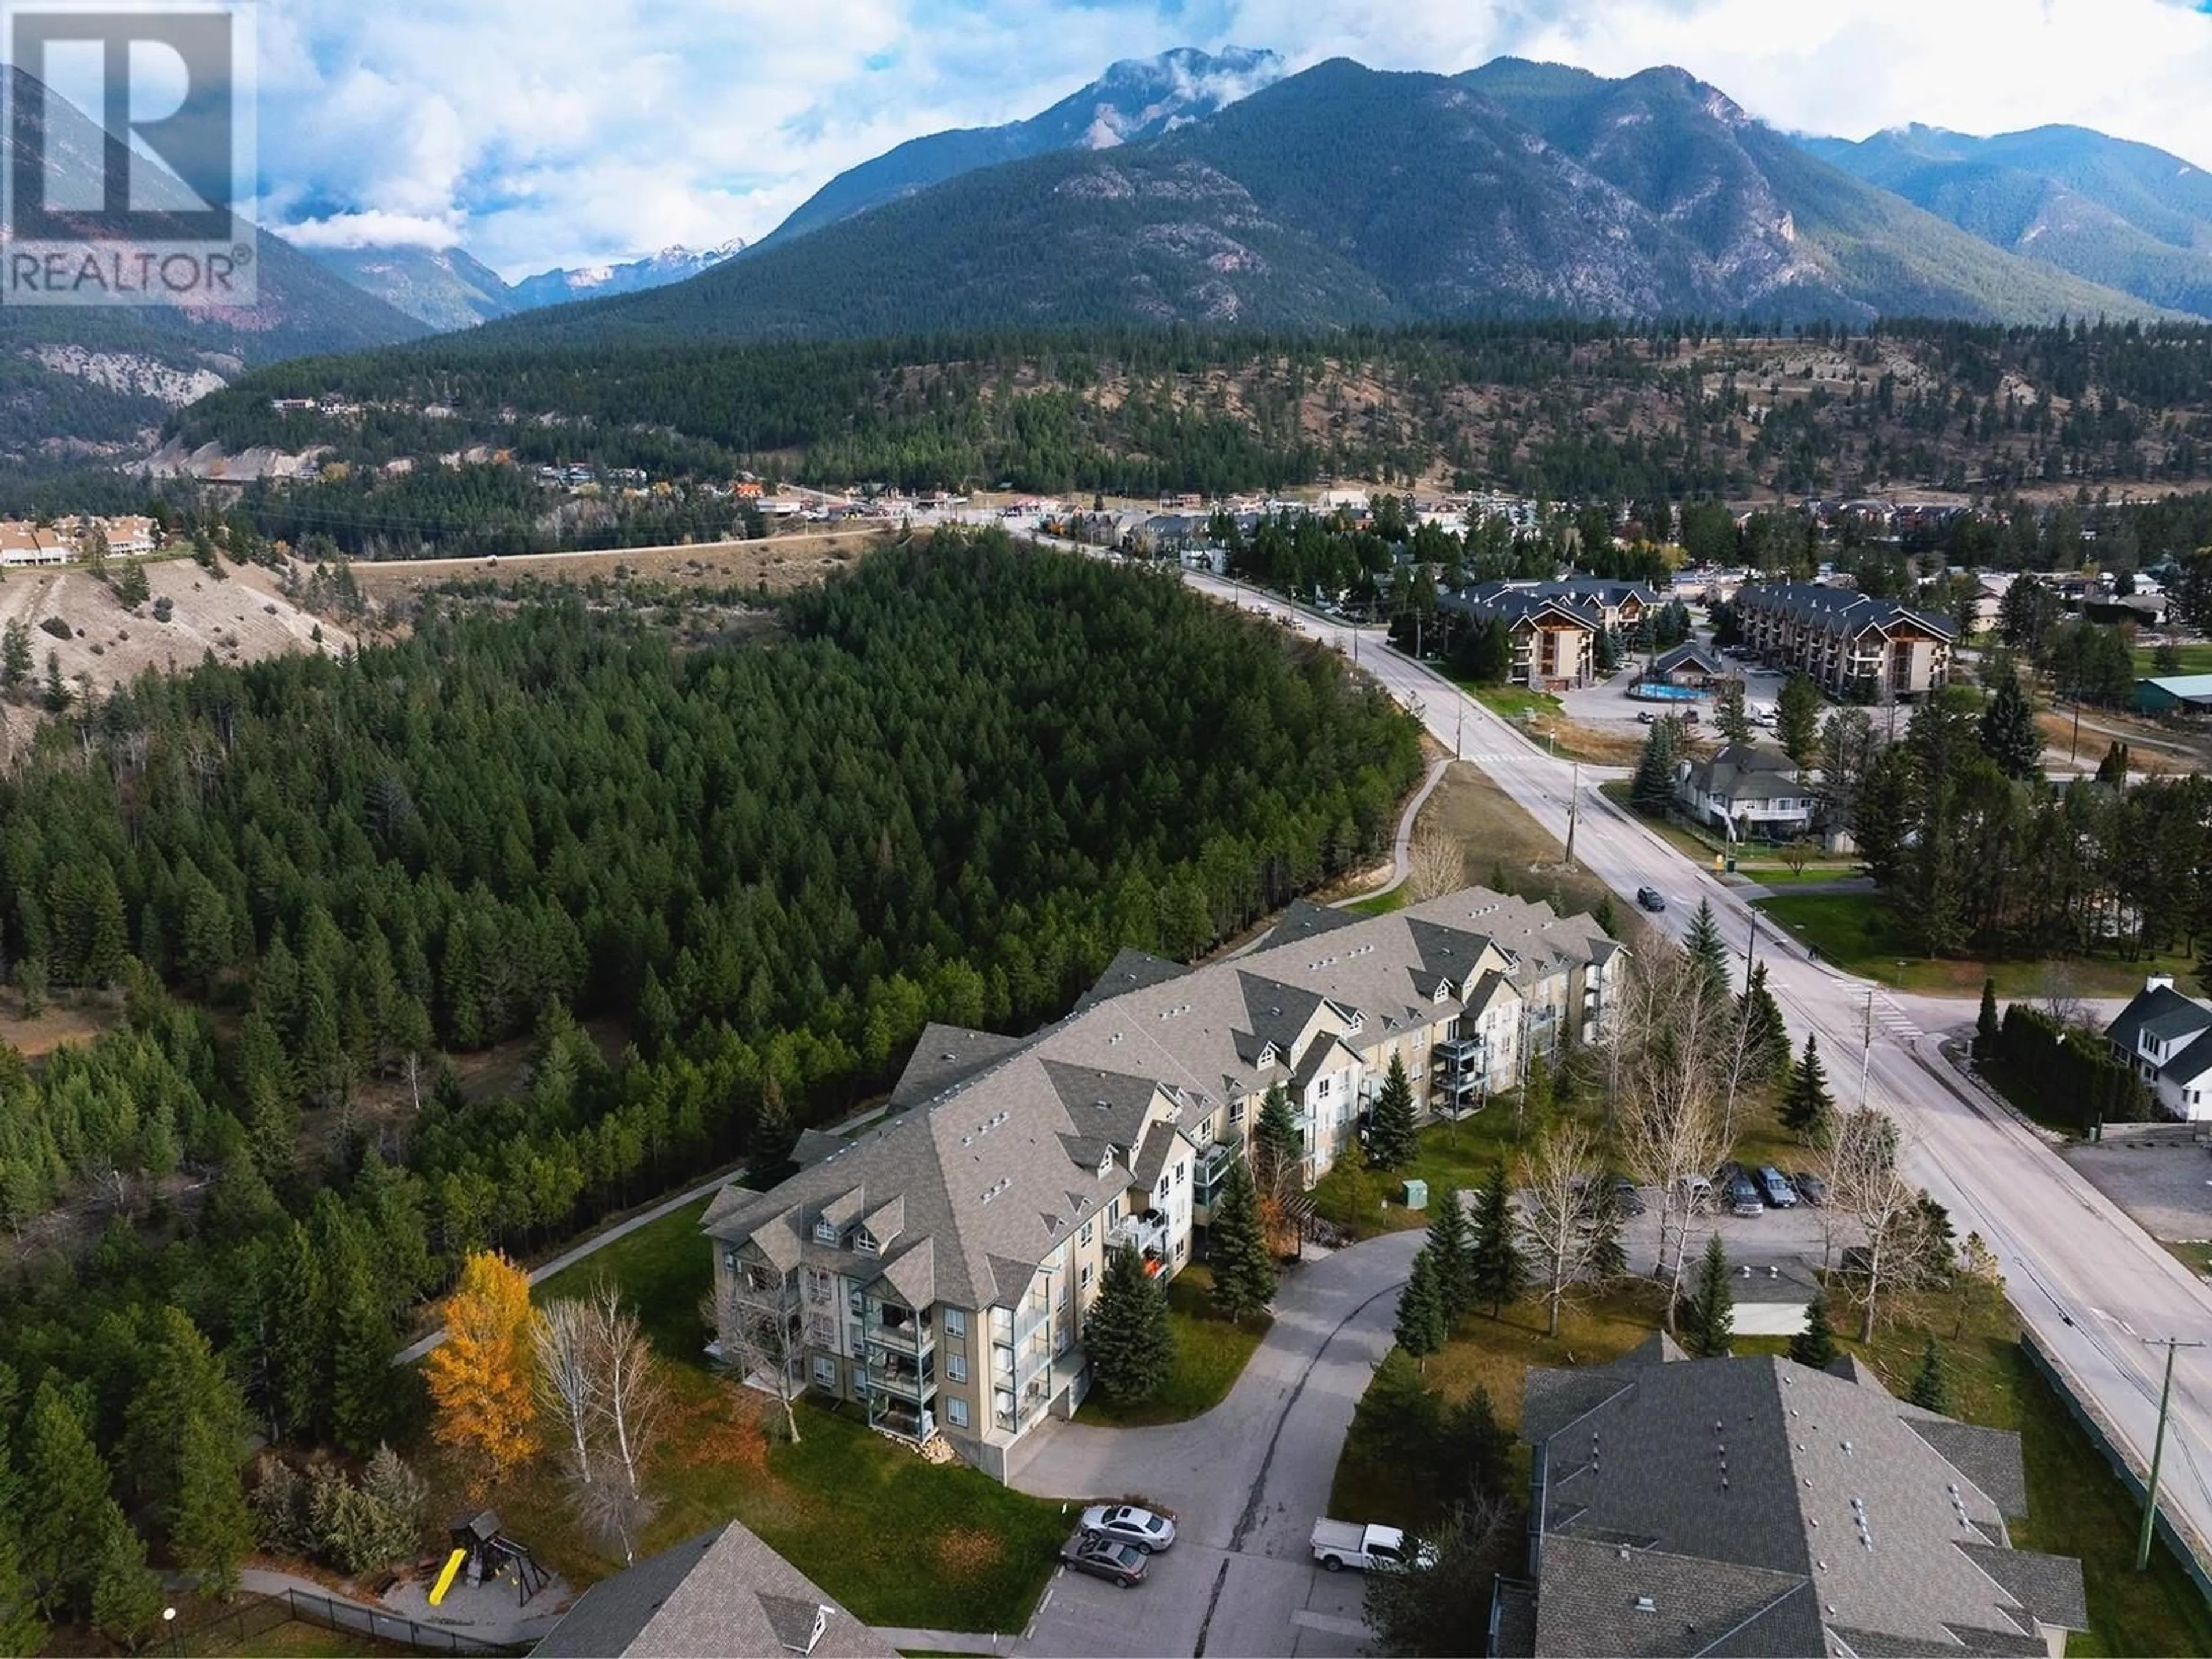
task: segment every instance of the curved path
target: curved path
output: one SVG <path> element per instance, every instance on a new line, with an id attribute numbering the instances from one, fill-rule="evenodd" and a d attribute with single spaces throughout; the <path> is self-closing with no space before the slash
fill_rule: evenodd
<path id="1" fill-rule="evenodd" d="M 1010 1484 L 1035 1495 L 1070 1499 L 1140 1497 L 1176 1513 L 1180 1534 L 1173 1551 L 1156 1559 L 1144 1595 L 1120 1598 L 1111 1587 L 1062 1574 L 1056 1577 L 1027 1638 L 1014 1650 L 1023 1653 L 1277 1655 L 1358 1652 L 1363 1641 L 1359 1574 L 1325 1575 L 1311 1563 L 1309 1534 L 1322 1514 L 1353 1410 L 1390 1343 L 1397 1294 L 1425 1235 L 1409 1231 L 1385 1235 L 1311 1261 L 1283 1279 L 1273 1324 L 1224 1401 L 1197 1419 L 1156 1427 L 1120 1430 L 1055 1420 L 1034 1433 L 1010 1474 Z"/>

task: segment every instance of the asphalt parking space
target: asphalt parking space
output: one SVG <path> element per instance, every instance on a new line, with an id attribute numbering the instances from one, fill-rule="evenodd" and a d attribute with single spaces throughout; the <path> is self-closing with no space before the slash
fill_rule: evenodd
<path id="1" fill-rule="evenodd" d="M 1202 1616 L 1225 1552 L 1180 1540 L 1175 1548 L 1152 1558 L 1145 1580 L 1126 1590 L 1108 1581 L 1060 1568 L 1051 1580 L 1021 1646 L 1022 1652 L 1042 1656 L 1097 1656 L 1099 1659 L 1144 1659 L 1147 1656 L 1192 1653 L 1198 1636 L 1197 1617 Z"/>

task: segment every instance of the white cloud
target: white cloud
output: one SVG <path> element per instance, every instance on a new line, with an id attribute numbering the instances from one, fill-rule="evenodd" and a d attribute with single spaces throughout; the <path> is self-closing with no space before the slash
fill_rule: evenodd
<path id="1" fill-rule="evenodd" d="M 1834 0 L 1821 8 L 1741 0 L 1194 0 L 1168 15 L 1159 0 L 477 0 L 445 11 L 338 0 L 270 0 L 260 23 L 264 216 L 322 241 L 376 237 L 465 244 L 508 276 L 686 243 L 757 238 L 836 172 L 925 131 L 1018 118 L 1063 97 L 1114 60 L 1182 45 L 1274 47 L 1297 66 L 1345 54 L 1379 68 L 1458 70 L 1506 51 L 1621 75 L 1657 63 L 1680 64 L 1778 126 L 1856 135 L 1915 119 L 1977 132 L 2071 120 L 2212 161 L 2212 19 L 2169 0 Z"/>

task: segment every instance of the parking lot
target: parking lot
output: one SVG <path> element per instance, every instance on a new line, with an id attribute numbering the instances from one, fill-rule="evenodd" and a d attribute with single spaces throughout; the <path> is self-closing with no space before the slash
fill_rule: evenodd
<path id="1" fill-rule="evenodd" d="M 1614 676 L 1601 684 L 1565 692 L 1560 696 L 1565 715 L 1580 724 L 1624 730 L 1643 727 L 1638 715 L 1697 710 L 1700 729 L 1710 728 L 1713 719 L 1713 700 L 1709 696 L 1679 704 L 1642 701 L 1629 695 L 1643 659 L 1632 658 Z M 1745 678 L 1747 705 L 1753 710 L 1771 710 L 1777 703 L 1784 678 L 1780 671 L 1763 668 L 1729 659 L 1730 663 Z"/>
<path id="2" fill-rule="evenodd" d="M 1788 1263 L 1815 1267 L 1833 1264 L 1846 1247 L 1861 1241 L 1857 1229 L 1833 1206 L 1814 1206 L 1802 1202 L 1791 1208 L 1767 1209 L 1753 1218 L 1713 1212 L 1695 1216 L 1689 1225 L 1689 1249 L 1692 1255 L 1704 1249 L 1706 1237 L 1717 1231 L 1732 1263 L 1740 1266 Z M 1659 1212 L 1656 1190 L 1638 1189 L 1647 1208 L 1644 1215 L 1631 1218 L 1623 1233 L 1632 1269 L 1649 1273 L 1657 1262 Z"/>
<path id="3" fill-rule="evenodd" d="M 2069 1146 L 2064 1153 L 2067 1162 L 2134 1218 L 2151 1237 L 2169 1243 L 2189 1243 L 2212 1239 L 2212 1157 L 2183 1131 L 2143 1142 L 2112 1138 L 2098 1144 Z"/>

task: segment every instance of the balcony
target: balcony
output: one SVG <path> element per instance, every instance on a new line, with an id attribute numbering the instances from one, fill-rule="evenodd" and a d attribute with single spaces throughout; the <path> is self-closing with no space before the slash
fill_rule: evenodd
<path id="1" fill-rule="evenodd" d="M 862 1388 L 872 1395 L 881 1392 L 908 1399 L 918 1405 L 926 1404 L 938 1391 L 933 1364 L 926 1362 L 919 1366 L 902 1361 L 879 1346 L 870 1348 L 867 1368 L 863 1374 Z"/>
<path id="2" fill-rule="evenodd" d="M 1169 1226 L 1167 1218 L 1158 1211 L 1147 1211 L 1141 1216 L 1126 1218 L 1114 1225 L 1108 1236 L 1109 1248 L 1136 1249 L 1144 1257 L 1154 1260 L 1164 1259 L 1168 1250 Z"/>
<path id="3" fill-rule="evenodd" d="M 935 1340 L 933 1323 L 927 1315 L 917 1316 L 907 1310 L 878 1304 L 877 1316 L 862 1320 L 860 1328 L 861 1339 L 872 1346 L 881 1346 L 918 1357 L 933 1351 Z"/>
<path id="4" fill-rule="evenodd" d="M 1024 1303 L 1014 1311 L 1012 1324 L 1012 1337 L 1013 1345 L 1018 1346 L 1027 1344 L 1033 1336 L 1048 1323 L 1050 1314 L 1049 1306 L 1041 1300 Z"/>
<path id="5" fill-rule="evenodd" d="M 1218 1140 L 1200 1149 L 1194 1176 L 1197 1189 L 1194 1199 L 1200 1205 L 1209 1205 L 1239 1155 L 1234 1143 Z"/>
<path id="6" fill-rule="evenodd" d="M 1458 1078 L 1470 1076 L 1480 1071 L 1483 1062 L 1485 1044 L 1480 1037 L 1452 1039 L 1437 1043 L 1432 1049 L 1434 1074 L 1440 1078 Z"/>
<path id="7" fill-rule="evenodd" d="M 871 1427 L 914 1442 L 927 1442 L 936 1431 L 934 1413 L 926 1407 L 920 1407 L 879 1390 L 871 1389 L 866 1395 L 868 1421 Z"/>
<path id="8" fill-rule="evenodd" d="M 750 1310 L 765 1313 L 793 1313 L 799 1308 L 801 1297 L 797 1275 L 777 1277 L 757 1267 L 747 1265 L 738 1267 L 732 1282 L 730 1293 L 735 1303 Z"/>

